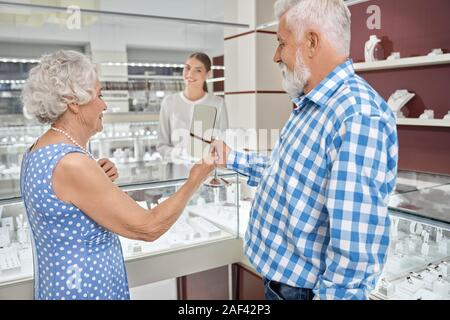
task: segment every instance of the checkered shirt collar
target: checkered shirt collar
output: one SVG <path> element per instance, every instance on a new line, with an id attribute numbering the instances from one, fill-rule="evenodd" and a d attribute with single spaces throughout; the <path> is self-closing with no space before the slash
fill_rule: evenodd
<path id="1" fill-rule="evenodd" d="M 329 73 L 327 77 L 322 80 L 312 91 L 305 95 L 302 93 L 297 97 L 291 100 L 296 106 L 293 113 L 298 114 L 304 105 L 304 101 L 308 100 L 320 106 L 326 107 L 328 101 L 345 80 L 354 75 L 355 73 L 352 60 L 348 59 L 343 63 L 337 66 L 334 70 Z"/>

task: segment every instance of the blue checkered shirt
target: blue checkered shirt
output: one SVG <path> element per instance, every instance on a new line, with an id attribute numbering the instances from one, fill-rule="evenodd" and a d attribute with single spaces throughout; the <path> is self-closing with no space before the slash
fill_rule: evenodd
<path id="1" fill-rule="evenodd" d="M 251 263 L 263 277 L 293 286 L 313 289 L 316 299 L 367 299 L 369 291 L 373 289 L 385 263 L 389 240 L 388 197 L 395 187 L 397 167 L 398 147 L 395 117 L 384 100 L 362 78 L 355 74 L 351 59 L 336 68 L 312 91 L 293 100 L 296 106 L 282 131 L 270 158 L 253 153 L 230 152 L 227 167 L 248 176 L 248 185 L 258 186 L 251 210 L 249 223 L 245 238 L 245 252 Z"/>

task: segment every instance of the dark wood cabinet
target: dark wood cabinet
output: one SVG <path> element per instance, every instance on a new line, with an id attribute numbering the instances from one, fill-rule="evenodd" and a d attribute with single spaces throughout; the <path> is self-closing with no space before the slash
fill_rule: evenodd
<path id="1" fill-rule="evenodd" d="M 183 300 L 229 300 L 228 266 L 224 266 L 217 268 L 177 278 L 178 299 Z M 240 264 L 232 264 L 232 296 L 234 300 L 264 300 L 264 290 L 263 281 L 260 276 L 251 271 Z"/>

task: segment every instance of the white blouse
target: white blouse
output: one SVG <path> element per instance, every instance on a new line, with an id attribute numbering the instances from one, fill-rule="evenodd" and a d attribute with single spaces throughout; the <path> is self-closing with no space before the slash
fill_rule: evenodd
<path id="1" fill-rule="evenodd" d="M 157 151 L 166 159 L 171 159 L 175 156 L 186 155 L 190 141 L 190 137 L 189 132 L 191 124 L 195 105 L 202 104 L 217 107 L 217 115 L 214 136 L 219 137 L 221 132 L 225 131 L 228 127 L 228 116 L 224 99 L 207 92 L 201 99 L 194 101 L 187 99 L 182 91 L 165 97 L 162 102 L 159 120 L 158 137 Z"/>

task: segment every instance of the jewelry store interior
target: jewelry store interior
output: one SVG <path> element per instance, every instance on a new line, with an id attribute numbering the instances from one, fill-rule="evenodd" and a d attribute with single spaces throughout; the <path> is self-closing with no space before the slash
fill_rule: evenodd
<path id="1" fill-rule="evenodd" d="M 248 128 L 280 130 L 288 119 L 292 109 L 292 103 L 281 86 L 281 72 L 272 59 L 277 46 L 277 22 L 272 10 L 275 0 L 169 0 L 135 1 L 104 0 L 0 1 L 0 300 L 33 299 L 34 288 L 33 243 L 20 190 L 20 168 L 24 153 L 49 127 L 23 116 L 21 93 L 29 72 L 44 54 L 62 49 L 78 51 L 87 55 L 96 63 L 107 109 L 103 118 L 103 130 L 89 140 L 88 149 L 95 159 L 108 158 L 115 163 L 120 177 L 114 182 L 143 208 L 151 209 L 175 193 L 186 180 L 193 162 L 182 156 L 167 161 L 157 150 L 161 103 L 166 96 L 182 91 L 185 85 L 183 74 L 186 58 L 193 52 L 206 52 L 212 60 L 211 75 L 206 82 L 209 92 L 225 101 L 228 114 L 228 134 L 249 133 Z M 389 199 L 391 226 L 387 260 L 379 281 L 368 298 L 376 300 L 449 300 L 450 296 L 450 40 L 447 15 L 450 10 L 449 0 L 351 0 L 346 2 L 352 16 L 350 55 L 357 73 L 379 92 L 396 115 L 399 144 L 398 184 Z M 261 277 L 245 257 L 243 245 L 253 199 L 258 189 L 246 184 L 248 178 L 232 171 L 216 169 L 217 185 L 203 184 L 195 193 L 179 218 L 167 232 L 155 241 L 147 242 L 119 237 L 127 273 L 131 299 L 171 300 L 182 299 L 264 300 L 264 285 Z M 258 148 L 250 137 L 234 148 L 253 151 Z"/>

